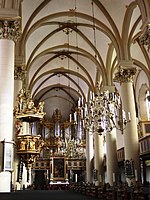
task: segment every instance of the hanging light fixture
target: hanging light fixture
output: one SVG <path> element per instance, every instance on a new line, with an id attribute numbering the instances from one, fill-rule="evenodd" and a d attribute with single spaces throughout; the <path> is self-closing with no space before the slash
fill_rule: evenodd
<path id="1" fill-rule="evenodd" d="M 131 117 L 129 111 L 127 117 L 125 111 L 122 111 L 122 107 L 120 98 L 119 94 L 115 91 L 116 92 L 110 92 L 107 90 L 103 92 L 100 91 L 100 88 L 97 88 L 97 92 L 94 96 L 94 93 L 91 92 L 91 97 L 89 103 L 85 108 L 85 114 L 86 112 L 85 119 L 85 127 L 93 130 L 93 132 L 97 133 L 101 135 L 103 131 L 104 132 L 110 132 L 115 128 L 123 132 L 127 124 L 127 123 L 131 121 Z"/>
<path id="2" fill-rule="evenodd" d="M 120 98 L 119 93 L 115 90 L 111 92 L 107 90 L 106 90 L 102 92 L 100 86 L 99 81 L 97 81 L 96 89 L 96 93 L 95 93 L 91 91 L 90 94 L 90 98 L 89 103 L 85 104 L 84 109 L 84 120 L 85 128 L 91 130 L 95 133 L 102 135 L 103 132 L 110 132 L 115 128 L 119 130 L 123 133 L 123 131 L 126 127 L 127 123 L 131 121 L 131 117 L 129 111 L 127 117 L 125 111 L 122 110 L 122 106 Z M 95 55 L 95 59 L 97 59 L 96 44 L 96 33 L 94 11 L 93 1 L 91 2 L 92 6 L 93 24 L 94 37 Z"/>

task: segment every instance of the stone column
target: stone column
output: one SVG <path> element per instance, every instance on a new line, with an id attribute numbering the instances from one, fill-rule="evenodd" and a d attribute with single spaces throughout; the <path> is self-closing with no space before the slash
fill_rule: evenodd
<path id="1" fill-rule="evenodd" d="M 92 167 L 93 151 L 93 134 L 91 130 L 90 131 L 86 130 L 86 182 L 92 183 L 93 182 L 92 173 L 92 169 L 93 171 Z"/>
<path id="2" fill-rule="evenodd" d="M 122 107 L 126 114 L 129 112 L 130 112 L 131 120 L 126 126 L 123 133 L 124 141 L 125 160 L 133 161 L 134 167 L 133 171 L 136 171 L 138 177 L 136 177 L 139 181 L 140 177 L 140 173 L 139 154 L 138 133 L 137 128 L 136 117 L 135 102 L 133 88 L 133 79 L 136 72 L 136 69 L 132 67 L 120 67 L 119 71 L 117 72 L 114 80 L 117 82 L 120 82 L 121 90 Z M 129 178 L 130 177 L 126 177 L 126 179 L 129 185 L 130 185 L 131 182 L 135 183 L 135 177 Z"/>
<path id="3" fill-rule="evenodd" d="M 107 177 L 107 181 L 112 187 L 114 182 L 117 182 L 118 174 L 118 168 L 117 153 L 116 136 L 116 131 L 115 127 L 110 133 L 108 131 L 106 134 L 106 161 Z"/>
<path id="4" fill-rule="evenodd" d="M 118 181 L 118 166 L 117 153 L 116 130 L 116 129 L 112 121 L 113 118 L 114 123 L 116 123 L 115 114 L 115 94 L 116 90 L 114 86 L 104 86 L 104 91 L 108 91 L 108 96 L 110 97 L 107 97 L 109 102 L 109 107 L 107 102 L 106 109 L 111 111 L 107 113 L 105 117 L 106 117 L 106 122 L 105 126 L 106 130 L 106 167 L 107 181 L 112 187 L 114 183 Z M 112 117 L 111 115 L 110 113 L 111 113 L 113 113 Z"/>
<path id="5" fill-rule="evenodd" d="M 0 142 L 5 141 L 7 144 L 5 149 L 3 153 L 2 151 L 1 154 L 2 158 L 3 156 L 4 162 L 0 163 L 2 166 L 0 170 L 0 180 L 4 180 L 0 182 L 0 192 L 10 192 L 11 180 L 11 169 L 7 170 L 7 167 L 4 165 L 9 161 L 10 166 L 12 166 L 13 160 L 13 147 L 12 143 L 13 139 L 13 118 L 14 96 L 14 58 L 15 42 L 18 38 L 20 34 L 19 24 L 19 20 L 15 19 L 17 20 L 1 20 L 0 31 L 1 29 L 0 40 L 0 75 L 1 73 L 0 84 L 1 87 L 0 92 L 0 128 L 1 132 L 0 133 Z M 6 154 L 7 156 L 9 152 L 10 156 L 10 157 L 5 156 Z"/>
<path id="6" fill-rule="evenodd" d="M 16 106 L 16 99 L 19 92 L 22 88 L 23 87 L 22 84 L 23 86 L 23 81 L 25 78 L 25 71 L 22 66 L 24 66 L 19 62 L 21 61 L 17 59 L 16 62 L 16 64 L 14 72 L 14 80 L 15 78 L 14 83 L 14 106 Z M 15 147 L 14 154 L 14 170 L 12 174 L 12 182 L 14 186 L 14 187 L 18 184 L 20 184 L 15 181 L 17 181 L 18 167 L 19 163 L 20 165 L 20 160 L 18 155 L 16 154 L 16 150 L 17 150 Z M 12 140 L 16 141 L 16 120 L 14 116 L 14 133 L 13 137 L 14 139 Z"/>
<path id="7" fill-rule="evenodd" d="M 97 180 L 95 181 L 95 185 L 97 186 L 103 182 L 103 177 L 104 171 L 103 166 L 104 162 L 103 164 L 104 159 L 102 158 L 104 158 L 103 149 L 103 135 L 100 135 L 96 133 L 94 135 L 94 169 L 95 169 L 97 173 L 97 178 L 96 176 Z"/>

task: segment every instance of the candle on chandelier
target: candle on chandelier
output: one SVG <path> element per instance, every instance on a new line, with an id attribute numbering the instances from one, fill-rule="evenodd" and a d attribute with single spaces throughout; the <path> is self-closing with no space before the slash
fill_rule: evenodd
<path id="1" fill-rule="evenodd" d="M 82 95 L 82 106 L 84 104 L 84 100 Z"/>
<path id="2" fill-rule="evenodd" d="M 86 93 L 86 103 L 88 100 L 88 95 Z"/>
<path id="3" fill-rule="evenodd" d="M 74 116 L 74 120 L 76 123 L 77 119 L 76 117 L 77 113 L 75 111 Z"/>
<path id="4" fill-rule="evenodd" d="M 90 91 L 90 98 L 92 101 L 92 91 Z"/>
<path id="5" fill-rule="evenodd" d="M 81 110 L 81 118 L 85 117 L 84 116 L 84 113 L 82 108 Z"/>
<path id="6" fill-rule="evenodd" d="M 93 101 L 95 99 L 95 95 L 93 91 Z"/>
<path id="7" fill-rule="evenodd" d="M 75 174 L 75 181 L 77 184 L 77 174 Z"/>
<path id="8" fill-rule="evenodd" d="M 150 91 L 148 89 L 147 94 L 148 97 L 150 95 Z"/>
<path id="9" fill-rule="evenodd" d="M 118 96 L 118 105 L 120 105 L 120 96 Z"/>
<path id="10" fill-rule="evenodd" d="M 72 115 L 70 113 L 70 123 L 72 120 Z"/>
<path id="11" fill-rule="evenodd" d="M 123 119 L 126 119 L 126 114 L 124 110 L 123 111 Z"/>
<path id="12" fill-rule="evenodd" d="M 85 117 L 87 114 L 87 110 L 88 112 L 87 108 L 87 104 L 85 104 L 85 108 L 84 109 L 85 113 Z"/>
<path id="13" fill-rule="evenodd" d="M 128 120 L 131 121 L 131 114 L 132 113 L 128 112 Z"/>
<path id="14" fill-rule="evenodd" d="M 81 104 L 80 100 L 81 100 L 79 96 L 78 105 L 79 108 L 80 106 L 80 102 Z"/>

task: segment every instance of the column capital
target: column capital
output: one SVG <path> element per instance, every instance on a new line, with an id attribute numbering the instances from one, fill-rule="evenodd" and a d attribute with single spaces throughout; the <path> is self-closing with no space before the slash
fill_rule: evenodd
<path id="1" fill-rule="evenodd" d="M 117 73 L 115 73 L 115 76 L 113 80 L 115 82 L 123 83 L 124 82 L 133 82 L 133 79 L 135 75 L 137 70 L 135 69 L 137 68 L 131 67 L 127 68 L 126 66 L 126 68 L 122 67 L 119 67 L 119 69 Z"/>
<path id="2" fill-rule="evenodd" d="M 15 66 L 14 75 L 14 79 L 17 80 L 25 80 L 26 76 L 26 69 L 25 71 L 24 66 Z"/>
<path id="3" fill-rule="evenodd" d="M 6 39 L 13 40 L 15 42 L 17 41 L 21 34 L 20 25 L 20 19 L 21 21 L 20 17 L 17 17 L 12 19 L 10 18 L 0 19 L 0 39 Z"/>
<path id="4" fill-rule="evenodd" d="M 147 22 L 147 24 L 143 26 L 141 36 L 139 37 L 139 41 L 141 45 L 146 45 L 149 52 L 150 48 L 150 22 Z"/>

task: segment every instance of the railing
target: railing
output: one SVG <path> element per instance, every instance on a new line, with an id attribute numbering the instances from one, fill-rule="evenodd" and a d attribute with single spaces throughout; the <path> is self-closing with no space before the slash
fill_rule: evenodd
<path id="1" fill-rule="evenodd" d="M 149 154 L 150 152 L 150 135 L 148 135 L 139 139 L 140 154 L 141 155 Z M 124 161 L 125 157 L 124 152 L 124 147 L 122 147 L 122 148 L 117 150 L 117 154 L 118 162 Z"/>
<path id="2" fill-rule="evenodd" d="M 117 150 L 117 156 L 118 162 L 124 161 L 125 157 L 124 152 L 124 147 L 122 147 L 122 148 Z"/>
<path id="3" fill-rule="evenodd" d="M 150 135 L 148 135 L 142 138 L 141 137 L 139 141 L 140 147 L 140 155 L 142 155 L 150 153 Z"/>

